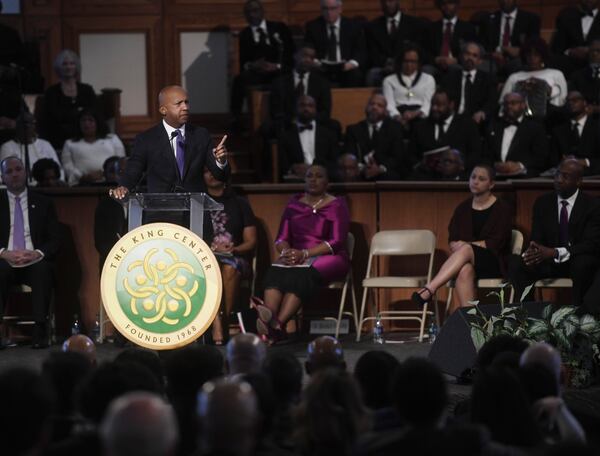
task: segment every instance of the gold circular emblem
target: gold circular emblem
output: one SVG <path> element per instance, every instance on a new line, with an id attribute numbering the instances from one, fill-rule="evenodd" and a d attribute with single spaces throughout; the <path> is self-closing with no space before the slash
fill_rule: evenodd
<path id="1" fill-rule="evenodd" d="M 188 229 L 170 223 L 154 223 L 142 226 L 124 235 L 111 250 L 103 267 L 101 279 L 101 290 L 103 305 L 114 326 L 127 338 L 136 344 L 155 350 L 171 349 L 187 345 L 202 335 L 208 328 L 217 314 L 221 300 L 222 284 L 219 264 L 208 245 L 199 237 Z"/>

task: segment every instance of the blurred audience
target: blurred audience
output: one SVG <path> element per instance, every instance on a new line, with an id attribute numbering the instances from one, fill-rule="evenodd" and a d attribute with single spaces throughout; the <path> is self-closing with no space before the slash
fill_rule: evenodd
<path id="1" fill-rule="evenodd" d="M 588 65 L 571 74 L 569 81 L 569 89 L 579 91 L 584 97 L 588 104 L 587 108 L 590 114 L 600 114 L 600 38 L 592 40 L 589 46 L 587 59 Z"/>
<path id="2" fill-rule="evenodd" d="M 226 365 L 228 374 L 232 376 L 239 374 L 244 374 L 258 372 L 262 368 L 262 364 L 266 357 L 266 346 L 257 335 L 250 333 L 240 334 L 235 336 L 228 342 L 226 350 Z"/>
<path id="3" fill-rule="evenodd" d="M 346 366 L 342 345 L 338 340 L 330 336 L 320 336 L 309 343 L 307 350 L 307 358 L 305 362 L 305 370 L 307 374 L 311 376 L 324 369 L 339 369 L 345 372 Z"/>
<path id="4" fill-rule="evenodd" d="M 58 163 L 54 160 L 49 158 L 41 158 L 35 162 L 32 168 L 31 173 L 38 187 L 46 188 L 57 187 L 65 187 L 68 185 L 65 181 L 61 179 L 62 169 Z"/>

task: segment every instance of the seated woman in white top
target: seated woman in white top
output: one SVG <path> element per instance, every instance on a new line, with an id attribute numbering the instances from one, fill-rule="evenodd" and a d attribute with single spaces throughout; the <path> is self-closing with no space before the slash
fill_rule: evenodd
<path id="1" fill-rule="evenodd" d="M 527 98 L 530 109 L 534 110 L 535 99 L 546 99 L 548 103 L 556 107 L 560 107 L 565 104 L 567 93 L 567 83 L 563 74 L 560 70 L 545 67 L 549 54 L 548 46 L 544 40 L 540 38 L 532 38 L 521 47 L 521 57 L 528 69 L 514 73 L 509 77 L 504 86 L 500 95 L 500 104 L 506 94 L 516 91 L 524 94 Z M 546 93 L 540 92 L 540 88 L 545 88 Z M 540 114 L 545 115 L 545 109 L 540 109 L 544 112 Z M 533 112 L 534 117 L 537 113 Z M 542 80 L 545 84 L 541 83 Z"/>
<path id="2" fill-rule="evenodd" d="M 79 116 L 78 131 L 77 137 L 67 140 L 63 146 L 62 157 L 64 168 L 67 174 L 69 185 L 86 184 L 91 184 L 103 181 L 103 165 L 106 159 L 113 156 L 125 157 L 125 152 L 123 144 L 117 136 L 108 132 L 108 128 L 98 114 L 90 110 L 83 110 Z"/>
<path id="3" fill-rule="evenodd" d="M 410 44 L 405 46 L 396 59 L 396 73 L 386 77 L 382 84 L 383 93 L 387 101 L 388 112 L 391 118 L 395 119 L 405 126 L 414 119 L 428 116 L 432 97 L 435 91 L 435 80 L 431 75 L 421 72 L 420 49 L 415 45 Z"/>

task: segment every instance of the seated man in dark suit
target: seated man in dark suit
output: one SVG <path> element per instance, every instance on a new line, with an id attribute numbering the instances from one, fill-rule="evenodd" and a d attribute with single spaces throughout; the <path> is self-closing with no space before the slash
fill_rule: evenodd
<path id="1" fill-rule="evenodd" d="M 488 129 L 486 136 L 485 154 L 489 162 L 493 162 L 498 176 L 523 177 L 532 177 L 537 176 L 551 165 L 551 161 L 546 132 L 542 124 L 525 116 L 526 104 L 524 97 L 520 93 L 513 92 L 505 95 L 503 102 L 503 118 L 495 120 Z"/>
<path id="2" fill-rule="evenodd" d="M 491 55 L 490 72 L 495 73 L 497 72 L 505 76 L 519 70 L 522 65 L 520 58 L 520 47 L 531 38 L 538 37 L 540 33 L 540 17 L 536 14 L 517 8 L 517 0 L 498 0 L 499 10 L 484 16 L 479 26 L 479 40 L 484 46 L 487 53 Z"/>
<path id="3" fill-rule="evenodd" d="M 422 163 L 415 167 L 409 178 L 411 180 L 430 180 L 453 181 L 460 181 L 467 180 L 469 177 L 465 171 L 464 158 L 459 150 L 450 148 L 440 153 L 439 158 L 434 169 L 428 166 L 423 166 Z"/>
<path id="4" fill-rule="evenodd" d="M 292 67 L 292 59 L 294 48 L 291 32 L 287 26 L 281 22 L 266 21 L 264 17 L 264 9 L 261 0 L 248 0 L 244 5 L 244 12 L 248 25 L 239 34 L 239 58 L 240 74 L 235 77 L 232 85 L 231 106 L 232 113 L 239 118 L 247 88 L 253 85 L 268 85 L 281 71 Z"/>
<path id="5" fill-rule="evenodd" d="M 0 162 L 0 169 L 7 191 L 0 194 L 0 316 L 2 315 L 7 298 L 10 284 L 23 282 L 32 288 L 32 305 L 35 324 L 31 348 L 43 348 L 48 346 L 47 322 L 53 279 L 53 269 L 52 260 L 59 248 L 59 226 L 53 202 L 47 198 L 27 189 L 25 168 L 21 160 L 15 157 L 8 157 Z M 4 349 L 4 344 L 0 337 L 0 347 Z"/>
<path id="6" fill-rule="evenodd" d="M 569 89 L 577 91 L 581 93 L 587 102 L 589 112 L 595 114 L 600 114 L 600 39 L 596 39 L 589 45 L 588 60 L 588 65 L 572 73 L 569 82 Z"/>
<path id="7" fill-rule="evenodd" d="M 444 73 L 450 69 L 458 69 L 458 59 L 461 52 L 461 45 L 469 41 L 474 41 L 476 37 L 475 27 L 468 22 L 460 20 L 457 15 L 460 0 L 436 0 L 435 4 L 442 14 L 442 19 L 431 24 L 427 36 L 428 40 L 427 48 L 431 61 L 435 66 L 435 71 Z"/>
<path id="8" fill-rule="evenodd" d="M 455 108 L 456 104 L 446 91 L 438 88 L 432 99 L 430 115 L 427 119 L 414 125 L 410 143 L 411 156 L 417 161 L 421 162 L 419 167 L 428 168 L 433 172 L 437 167 L 437 160 L 429 160 L 424 153 L 445 147 L 457 149 L 462 153 L 465 159 L 465 168 L 469 173 L 471 168 L 482 160 L 482 144 L 478 129 L 473 120 L 467 117 L 456 114 Z"/>
<path id="9" fill-rule="evenodd" d="M 344 153 L 337 159 L 337 167 L 333 178 L 339 182 L 359 182 L 364 180 L 361 168 L 358 158 L 354 155 L 350 153 Z"/>
<path id="10" fill-rule="evenodd" d="M 366 82 L 367 86 L 380 86 L 383 79 L 394 72 L 395 58 L 400 52 L 405 42 L 423 43 L 424 28 L 422 20 L 404 13 L 400 9 L 400 0 L 380 0 L 381 7 L 383 14 L 367 24 L 365 32 L 370 68 L 368 72 Z"/>
<path id="11" fill-rule="evenodd" d="M 280 174 L 286 176 L 286 178 L 302 180 L 307 169 L 315 160 L 327 167 L 330 172 L 334 171 L 339 152 L 338 142 L 334 132 L 320 124 L 316 120 L 316 103 L 309 95 L 303 95 L 298 98 L 297 107 L 297 123 L 285 132 L 279 140 L 279 156 Z"/>
<path id="12" fill-rule="evenodd" d="M 584 168 L 584 175 L 593 175 L 600 174 L 600 123 L 597 117 L 594 117 L 587 114 L 587 104 L 582 94 L 576 91 L 570 91 L 567 97 L 567 109 L 569 113 L 570 120 L 556 127 L 552 134 L 552 145 L 554 149 L 554 159 L 557 161 L 569 157 L 577 159 Z"/>
<path id="13" fill-rule="evenodd" d="M 312 45 L 317 50 L 318 65 L 331 82 L 346 87 L 362 86 L 366 61 L 366 44 L 362 25 L 355 21 L 342 16 L 342 0 L 320 0 L 322 15 L 306 24 L 304 41 Z"/>
<path id="14" fill-rule="evenodd" d="M 600 38 L 600 16 L 598 13 L 599 0 L 580 0 L 578 5 L 568 6 L 561 11 L 556 19 L 555 33 L 553 38 L 552 47 L 553 52 L 559 55 L 566 55 L 568 58 L 567 66 L 560 69 L 568 76 L 573 70 L 581 68 L 585 66 L 589 50 L 589 46 L 593 40 Z"/>
<path id="15" fill-rule="evenodd" d="M 514 255 L 509 261 L 509 278 L 515 289 L 517 300 L 521 297 L 525 287 L 542 278 L 559 277 L 569 277 L 573 280 L 572 303 L 577 306 L 581 305 L 584 296 L 591 284 L 594 274 L 600 264 L 600 200 L 585 193 L 580 189 L 583 175 L 583 168 L 576 160 L 566 159 L 561 162 L 555 177 L 556 192 L 548 193 L 539 197 L 534 204 L 530 245 L 521 256 Z"/>
<path id="16" fill-rule="evenodd" d="M 344 149 L 344 153 L 355 155 L 363 166 L 363 174 L 366 180 L 397 180 L 408 175 L 411 168 L 411 160 L 404 148 L 403 141 L 403 134 L 401 125 L 388 117 L 387 112 L 387 103 L 385 97 L 379 92 L 374 92 L 371 96 L 365 109 L 366 119 L 358 123 L 347 127 Z"/>
<path id="17" fill-rule="evenodd" d="M 482 56 L 482 49 L 480 45 L 474 42 L 468 42 L 463 45 L 461 56 L 462 69 L 451 71 L 443 78 L 441 85 L 458 104 L 457 112 L 471 118 L 479 125 L 487 119 L 491 119 L 496 111 L 497 90 L 495 78 L 485 71 L 478 70 Z"/>

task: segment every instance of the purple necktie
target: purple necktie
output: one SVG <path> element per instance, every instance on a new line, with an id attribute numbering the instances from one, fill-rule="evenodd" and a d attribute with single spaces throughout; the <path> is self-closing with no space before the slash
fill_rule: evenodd
<path id="1" fill-rule="evenodd" d="M 13 233 L 13 250 L 24 250 L 25 248 L 24 220 L 23 211 L 21 206 L 20 197 L 16 195 L 15 200 L 14 214 Z"/>
<path id="2" fill-rule="evenodd" d="M 565 200 L 562 200 L 561 203 L 562 207 L 560 212 L 559 235 L 559 243 L 561 247 L 567 247 L 569 242 L 569 238 L 568 223 L 569 223 L 568 216 L 568 212 L 567 207 L 569 203 Z"/>
<path id="3" fill-rule="evenodd" d="M 177 129 L 176 146 L 176 159 L 179 171 L 181 178 L 183 178 L 184 163 L 185 151 L 185 141 L 180 129 Z"/>

